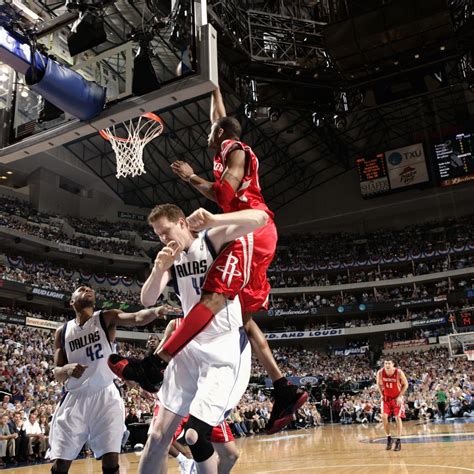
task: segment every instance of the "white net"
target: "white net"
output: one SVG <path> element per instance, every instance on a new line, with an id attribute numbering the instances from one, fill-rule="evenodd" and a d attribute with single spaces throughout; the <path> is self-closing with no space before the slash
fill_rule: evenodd
<path id="1" fill-rule="evenodd" d="M 139 117 L 135 124 L 132 119 L 123 125 L 128 133 L 128 137 L 120 137 L 116 135 L 116 125 L 100 131 L 102 137 L 109 140 L 116 155 L 117 167 L 116 177 L 134 177 L 146 173 L 143 158 L 144 146 L 163 132 L 163 124 L 160 118 L 156 115 L 152 113 L 146 113 Z"/>

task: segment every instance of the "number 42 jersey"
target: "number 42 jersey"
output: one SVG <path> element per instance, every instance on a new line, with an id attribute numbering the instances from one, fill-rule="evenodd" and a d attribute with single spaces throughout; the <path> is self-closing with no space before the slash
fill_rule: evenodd
<path id="1" fill-rule="evenodd" d="M 107 362 L 108 356 L 114 352 L 108 338 L 108 335 L 101 311 L 97 311 L 81 326 L 74 320 L 68 321 L 62 329 L 62 344 L 67 357 L 67 363 L 78 363 L 87 366 L 83 374 L 79 379 L 70 376 L 66 383 L 66 389 L 71 392 L 86 391 L 90 393 L 100 390 L 112 384 L 115 376 L 109 368 Z"/>

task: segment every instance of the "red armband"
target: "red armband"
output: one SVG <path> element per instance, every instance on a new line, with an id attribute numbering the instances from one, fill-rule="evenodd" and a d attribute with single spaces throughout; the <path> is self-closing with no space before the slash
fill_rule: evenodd
<path id="1" fill-rule="evenodd" d="M 221 181 L 216 181 L 212 186 L 212 188 L 216 197 L 217 204 L 225 211 L 229 209 L 231 201 L 234 199 L 236 193 L 230 184 L 226 179 Z"/>
<path id="2" fill-rule="evenodd" d="M 214 316 L 214 313 L 206 306 L 198 302 L 183 320 L 165 343 L 162 348 L 172 356 L 176 355 L 184 347 L 208 325 Z"/>

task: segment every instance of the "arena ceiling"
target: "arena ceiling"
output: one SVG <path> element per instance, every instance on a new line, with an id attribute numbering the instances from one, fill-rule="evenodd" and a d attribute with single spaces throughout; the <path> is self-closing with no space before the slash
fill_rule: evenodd
<path id="1" fill-rule="evenodd" d="M 420 141 L 428 141 L 456 128 L 470 119 L 473 100 L 470 51 L 472 44 L 472 7 L 469 1 L 433 1 L 431 8 L 423 7 L 423 1 L 406 1 L 407 15 L 394 19 L 394 24 L 376 28 L 376 24 L 395 17 L 391 6 L 401 2 L 372 0 L 362 2 L 337 0 L 301 1 L 297 2 L 208 0 L 208 18 L 218 32 L 220 80 L 228 111 L 240 118 L 243 126 L 243 140 L 253 146 L 261 162 L 261 184 L 270 207 L 277 210 L 318 186 L 352 169 L 356 157 Z M 200 194 L 176 179 L 168 167 L 176 158 L 188 161 L 199 175 L 211 177 L 212 156 L 206 145 L 209 128 L 209 97 L 200 97 L 159 113 L 165 123 L 165 133 L 145 148 L 146 174 L 137 178 L 116 180 L 115 175 L 115 159 L 111 147 L 98 136 L 91 136 L 65 145 L 66 150 L 90 169 L 128 204 L 148 207 L 159 201 L 173 201 L 188 210 L 207 204 Z M 117 0 L 106 6 L 104 19 L 109 41 L 95 48 L 96 53 L 128 41 L 133 29 L 167 14 L 167 2 Z M 65 1 L 33 0 L 27 3 L 44 18 L 53 18 L 65 13 Z M 158 50 L 153 59 L 172 71 L 177 60 Z"/>

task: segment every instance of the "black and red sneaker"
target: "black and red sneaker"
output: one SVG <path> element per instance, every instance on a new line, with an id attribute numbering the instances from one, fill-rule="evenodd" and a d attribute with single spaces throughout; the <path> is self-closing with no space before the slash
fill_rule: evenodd
<path id="1" fill-rule="evenodd" d="M 284 378 L 274 381 L 274 402 L 270 418 L 265 429 L 267 434 L 273 434 L 283 429 L 293 419 L 293 415 L 305 404 L 309 397 L 309 395 L 306 391 L 291 384 Z"/>
<path id="2" fill-rule="evenodd" d="M 159 357 L 152 355 L 146 357 L 142 359 L 128 358 L 123 357 L 117 354 L 111 354 L 108 359 L 108 365 L 112 372 L 121 379 L 127 381 L 132 381 L 138 383 L 143 390 L 153 393 L 158 391 L 163 378 L 163 372 L 166 367 L 166 363 L 162 361 Z"/>

